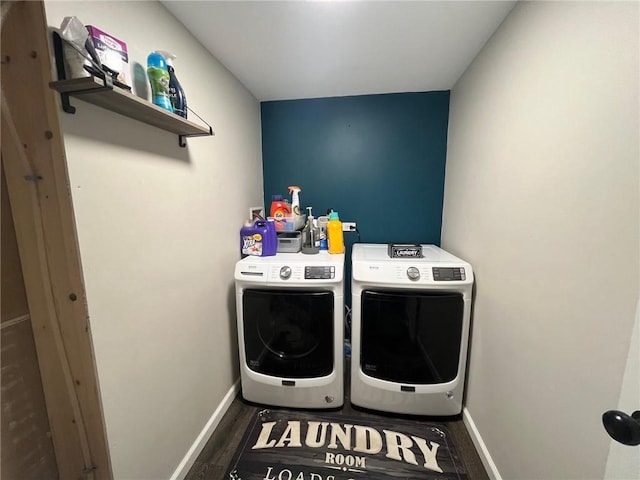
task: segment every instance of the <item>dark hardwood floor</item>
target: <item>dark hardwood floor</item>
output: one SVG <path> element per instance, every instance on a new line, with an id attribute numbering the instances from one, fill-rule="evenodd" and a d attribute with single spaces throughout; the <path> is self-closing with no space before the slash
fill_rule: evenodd
<path id="1" fill-rule="evenodd" d="M 222 480 L 255 411 L 265 408 L 265 406 L 253 404 L 244 400 L 239 394 L 235 399 L 187 475 L 186 480 Z M 349 391 L 348 378 L 345 382 L 345 405 L 339 410 L 327 410 L 333 415 L 342 415 L 354 417 L 377 418 L 386 418 L 387 422 L 394 418 L 420 423 L 441 423 L 450 432 L 461 459 L 465 466 L 469 480 L 490 480 L 462 420 L 461 416 L 445 417 L 408 416 L 364 410 L 351 405 L 348 396 Z M 348 371 L 348 362 L 344 369 Z M 278 407 L 267 407 L 273 409 Z"/>

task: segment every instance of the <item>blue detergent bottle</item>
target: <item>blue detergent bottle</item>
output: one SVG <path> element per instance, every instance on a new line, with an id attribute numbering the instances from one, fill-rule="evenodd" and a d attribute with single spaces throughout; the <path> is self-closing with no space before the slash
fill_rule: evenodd
<path id="1" fill-rule="evenodd" d="M 170 79 L 169 80 L 169 95 L 174 113 L 187 119 L 187 100 L 183 89 L 176 76 L 173 62 L 177 57 L 171 52 L 159 50 L 158 52 L 165 58 Z"/>
<path id="2" fill-rule="evenodd" d="M 147 56 L 147 71 L 152 93 L 152 103 L 173 113 L 173 108 L 170 100 L 169 93 L 170 76 L 165 58 L 159 52 L 153 52 Z"/>

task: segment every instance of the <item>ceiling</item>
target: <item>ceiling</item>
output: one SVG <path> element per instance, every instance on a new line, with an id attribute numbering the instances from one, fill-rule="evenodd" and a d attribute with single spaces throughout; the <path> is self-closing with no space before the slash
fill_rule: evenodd
<path id="1" fill-rule="evenodd" d="M 388 93 L 450 90 L 516 3 L 512 1 L 254 1 L 215 1 L 165 0 L 163 4 L 260 101 Z"/>

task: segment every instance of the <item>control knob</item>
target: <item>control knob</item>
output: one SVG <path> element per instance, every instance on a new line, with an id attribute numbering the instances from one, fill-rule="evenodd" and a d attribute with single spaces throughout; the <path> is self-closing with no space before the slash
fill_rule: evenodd
<path id="1" fill-rule="evenodd" d="M 417 267 L 409 267 L 407 270 L 407 275 L 409 279 L 413 281 L 417 281 L 420 277 L 420 273 Z"/>
<path id="2" fill-rule="evenodd" d="M 292 272 L 290 267 L 288 266 L 282 266 L 280 270 L 280 277 L 282 280 L 286 280 L 290 278 Z"/>

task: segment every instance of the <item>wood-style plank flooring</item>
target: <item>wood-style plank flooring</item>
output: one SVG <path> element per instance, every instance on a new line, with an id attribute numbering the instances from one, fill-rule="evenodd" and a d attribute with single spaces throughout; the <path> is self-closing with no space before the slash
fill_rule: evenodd
<path id="1" fill-rule="evenodd" d="M 222 480 L 255 411 L 266 407 L 247 402 L 239 395 L 234 400 L 215 431 L 187 475 L 186 480 Z M 486 472 L 461 417 L 426 417 L 408 416 L 369 411 L 352 406 L 348 397 L 348 378 L 345 387 L 345 405 L 339 410 L 328 410 L 333 415 L 340 415 L 370 418 L 385 418 L 387 423 L 394 418 L 413 421 L 419 423 L 442 423 L 449 431 L 466 469 L 469 480 L 490 480 Z M 344 366 L 348 372 L 348 365 Z M 267 407 L 273 409 L 278 407 Z"/>

